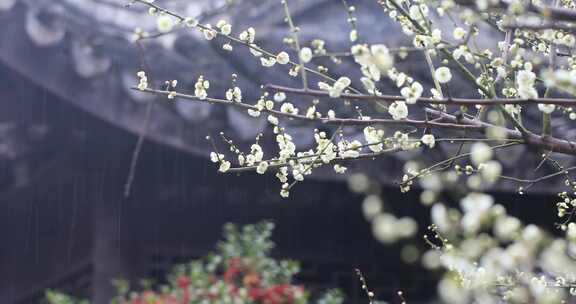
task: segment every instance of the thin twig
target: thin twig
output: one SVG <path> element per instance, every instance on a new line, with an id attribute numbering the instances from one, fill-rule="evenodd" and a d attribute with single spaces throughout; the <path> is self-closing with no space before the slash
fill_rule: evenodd
<path id="1" fill-rule="evenodd" d="M 367 298 L 368 296 L 369 304 L 373 304 L 374 303 L 375 295 L 372 291 L 370 291 L 366 280 L 363 274 L 360 270 L 361 269 L 356 268 L 355 271 L 356 274 L 362 285 L 361 286 L 363 291 L 365 291 Z"/>
<path id="2" fill-rule="evenodd" d="M 132 185 L 135 177 L 137 164 L 139 159 L 140 154 L 142 149 L 149 126 L 152 114 L 154 104 L 156 101 L 156 97 L 147 101 L 143 124 L 138 137 L 137 142 L 133 150 L 131 158 L 130 165 L 126 181 L 124 185 L 124 198 L 130 197 L 131 193 Z M 140 41 L 136 41 L 136 45 L 138 49 L 141 62 L 142 68 L 148 75 L 150 75 L 150 68 L 145 56 L 145 50 L 143 45 Z M 149 76 L 151 83 L 153 79 Z"/>

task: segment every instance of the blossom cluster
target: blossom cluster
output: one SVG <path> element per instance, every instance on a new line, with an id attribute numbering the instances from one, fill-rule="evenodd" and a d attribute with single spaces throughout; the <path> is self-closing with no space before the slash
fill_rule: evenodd
<path id="1" fill-rule="evenodd" d="M 180 23 L 200 31 L 207 41 L 221 35 L 224 50 L 234 51 L 233 45 L 248 48 L 260 68 L 279 68 L 290 77 L 301 76 L 302 88 L 286 87 L 264 82 L 260 96 L 251 101 L 235 83 L 226 92 L 208 92 L 209 81 L 200 76 L 194 87 L 194 95 L 171 95 L 196 101 L 222 104 L 239 108 L 254 118 L 265 117 L 270 127 L 247 146 L 237 146 L 222 133 L 224 147 L 210 137 L 214 150 L 209 156 L 221 172 L 254 171 L 259 174 L 271 173 L 278 179 L 280 196 L 287 198 L 294 186 L 323 166 L 330 166 L 335 173 L 347 175 L 351 189 L 367 195 L 362 206 L 365 216 L 372 224 L 374 236 L 383 243 L 404 242 L 417 233 L 418 226 L 410 217 L 399 217 L 389 212 L 367 176 L 354 172 L 348 164 L 358 159 L 372 159 L 394 153 L 423 156 L 404 163 L 404 173 L 398 176 L 401 192 L 421 189 L 420 201 L 430 209 L 436 243 L 421 259 L 425 265 L 446 270 L 446 276 L 439 284 L 439 295 L 447 302 L 459 303 L 493 297 L 486 286 L 507 285 L 497 296 L 512 302 L 521 302 L 528 298 L 551 303 L 568 295 L 564 292 L 552 293 L 540 290 L 541 283 L 557 274 L 567 275 L 576 266 L 566 258 L 566 251 L 573 250 L 576 185 L 571 176 L 576 168 L 567 168 L 555 153 L 576 155 L 576 142 L 552 129 L 566 120 L 576 120 L 576 56 L 572 55 L 576 42 L 571 24 L 576 18 L 567 16 L 576 8 L 570 1 L 559 1 L 551 7 L 543 3 L 527 4 L 521 1 L 476 1 L 465 3 L 410 0 L 400 1 L 378 0 L 383 11 L 407 37 L 408 44 L 395 49 L 390 45 L 363 42 L 357 21 L 360 11 L 343 1 L 351 29 L 346 40 L 351 45 L 343 50 L 333 50 L 320 37 L 303 42 L 289 12 L 288 1 L 281 3 L 290 34 L 283 41 L 285 49 L 267 50 L 258 44 L 254 26 L 236 31 L 229 22 L 221 20 L 214 26 L 151 6 L 151 12 L 157 19 L 159 32 L 167 33 Z M 503 205 L 497 205 L 487 191 L 503 180 L 518 184 L 518 193 L 523 194 L 536 183 L 560 177 L 565 178 L 566 191 L 559 193 L 557 209 L 563 237 L 555 238 L 540 228 L 507 214 Z M 522 144 L 541 154 L 541 162 L 533 164 L 535 173 L 545 163 L 556 171 L 535 179 L 507 176 L 509 169 L 500 160 L 498 151 Z M 310 124 L 311 146 L 299 147 L 290 128 L 296 120 Z M 424 63 L 417 73 L 398 63 L 418 56 Z M 334 73 L 323 57 L 328 57 L 335 67 L 347 61 L 353 68 L 343 74 Z M 459 207 L 452 207 L 442 202 L 447 192 L 461 197 Z M 139 90 L 149 88 L 145 75 L 139 74 Z M 260 139 L 271 135 L 272 149 L 266 150 Z M 450 144 L 456 153 L 450 157 L 443 153 Z M 456 96 L 467 90 L 472 99 Z M 558 260 L 569 266 L 558 271 Z M 511 277 L 514 270 L 524 274 Z M 555 23 L 553 14 L 561 14 Z M 430 164 L 438 156 L 445 158 Z"/>

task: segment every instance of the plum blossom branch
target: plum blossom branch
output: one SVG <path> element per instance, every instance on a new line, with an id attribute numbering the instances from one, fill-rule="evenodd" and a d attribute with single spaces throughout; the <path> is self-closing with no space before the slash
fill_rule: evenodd
<path id="1" fill-rule="evenodd" d="M 401 147 L 392 147 L 378 152 L 364 153 L 360 153 L 357 157 L 353 158 L 337 157 L 327 164 L 360 159 L 373 159 L 380 156 L 387 155 L 403 151 Z M 511 139 L 499 140 L 483 138 L 439 138 L 434 140 L 437 142 L 446 142 L 450 143 L 463 142 L 489 142 L 491 141 L 513 143 L 521 143 L 521 140 Z M 284 160 L 274 159 L 265 160 L 261 161 L 269 163 L 268 169 L 277 168 L 287 166 L 289 161 L 298 160 L 306 160 L 322 156 L 322 153 L 310 155 L 291 157 Z M 226 173 L 239 173 L 249 171 L 255 171 L 258 167 L 259 162 L 252 166 L 230 168 Z M 387 138 L 386 140 L 362 145 L 353 149 L 351 148 L 341 150 L 344 152 L 377 145 L 384 144 L 391 138 Z M 420 139 L 410 139 L 409 142 L 420 142 Z M 324 163 L 321 161 L 317 160 L 311 163 L 318 164 Z"/>
<path id="2" fill-rule="evenodd" d="M 436 128 L 462 130 L 483 130 L 482 126 L 468 124 L 448 123 L 441 123 L 432 121 L 422 120 L 402 119 L 404 120 L 384 119 L 373 118 L 367 119 L 345 118 L 339 118 L 321 117 L 319 118 L 290 113 L 272 109 L 262 108 L 244 103 L 235 102 L 224 99 L 212 98 L 202 98 L 192 95 L 178 93 L 174 91 L 160 90 L 145 88 L 143 92 L 161 95 L 170 96 L 176 98 L 208 103 L 228 105 L 248 110 L 271 113 L 285 118 L 296 119 L 304 121 L 315 122 L 332 125 L 366 126 L 379 124 L 384 125 L 412 126 L 422 128 Z M 134 90 L 140 90 L 139 88 L 133 87 Z"/>
<path id="3" fill-rule="evenodd" d="M 295 26 L 288 6 L 287 0 L 281 0 L 288 25 L 292 34 L 292 39 L 294 40 L 294 44 L 298 55 L 298 68 L 300 71 L 304 91 L 308 89 L 308 80 L 305 65 L 301 55 L 302 50 L 299 38 L 298 31 L 299 33 L 299 28 Z"/>
<path id="4" fill-rule="evenodd" d="M 489 98 L 485 99 L 465 98 L 442 98 L 438 99 L 427 97 L 420 97 L 415 100 L 419 104 L 461 105 L 465 106 L 484 105 L 523 105 L 550 104 L 562 106 L 576 106 L 576 99 L 562 98 L 529 98 L 525 99 L 519 98 Z M 321 97 L 331 98 L 328 92 L 320 90 L 309 89 L 305 91 L 301 89 L 272 84 L 266 84 L 265 88 L 270 90 L 298 95 L 303 95 Z M 405 99 L 405 97 L 397 95 L 373 95 L 350 93 L 342 93 L 340 97 L 335 99 L 342 99 L 368 101 L 395 101 Z"/>
<path id="5" fill-rule="evenodd" d="M 432 109 L 426 109 L 427 112 L 443 117 L 444 120 L 456 123 L 472 124 L 486 129 L 493 127 L 501 128 L 506 132 L 507 138 L 523 139 L 525 144 L 542 149 L 565 154 L 576 155 L 576 143 L 574 142 L 545 135 L 541 136 L 528 131 L 523 134 L 519 131 L 502 128 L 477 120 L 464 117 L 460 117 Z"/>
<path id="6" fill-rule="evenodd" d="M 195 18 L 187 18 L 177 13 L 157 5 L 148 0 L 132 0 L 132 3 L 140 3 L 148 6 L 154 9 L 158 12 L 161 12 L 175 18 L 179 23 L 183 23 L 200 29 L 206 32 L 216 35 L 220 35 L 234 42 L 244 46 L 258 53 L 264 54 L 270 58 L 276 58 L 277 54 L 271 52 L 260 47 L 255 44 L 235 37 L 229 34 L 222 32 L 222 30 L 200 23 Z M 303 66 L 306 72 L 313 74 L 336 83 L 337 79 L 315 69 Z M 295 67 L 301 66 L 300 64 L 289 59 L 287 63 Z M 351 86 L 347 87 L 353 92 L 360 93 L 360 91 Z"/>

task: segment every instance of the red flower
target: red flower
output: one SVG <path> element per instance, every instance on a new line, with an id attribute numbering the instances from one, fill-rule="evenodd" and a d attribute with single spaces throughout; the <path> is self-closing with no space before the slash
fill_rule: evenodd
<path id="1" fill-rule="evenodd" d="M 185 275 L 179 275 L 177 278 L 177 284 L 180 288 L 185 289 L 190 283 L 190 279 Z"/>
<path id="2" fill-rule="evenodd" d="M 240 272 L 241 272 L 240 269 L 232 267 L 226 270 L 223 276 L 226 283 L 232 283 Z"/>
<path id="3" fill-rule="evenodd" d="M 224 273 L 223 278 L 224 276 L 224 281 L 228 283 L 231 283 L 236 279 L 237 275 L 241 273 L 245 268 L 241 259 L 239 258 L 232 258 L 226 261 L 227 267 L 227 268 Z"/>
<path id="4" fill-rule="evenodd" d="M 252 300 L 257 301 L 261 299 L 264 296 L 265 292 L 263 289 L 259 288 L 249 288 L 248 293 L 249 296 Z"/>

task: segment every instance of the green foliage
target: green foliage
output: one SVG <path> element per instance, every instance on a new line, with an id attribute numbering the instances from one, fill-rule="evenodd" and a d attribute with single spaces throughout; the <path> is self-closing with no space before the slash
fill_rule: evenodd
<path id="1" fill-rule="evenodd" d="M 87 300 L 81 300 L 57 291 L 53 290 L 47 290 L 45 293 L 46 300 L 47 300 L 49 304 L 88 304 L 91 303 Z"/>

